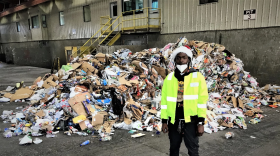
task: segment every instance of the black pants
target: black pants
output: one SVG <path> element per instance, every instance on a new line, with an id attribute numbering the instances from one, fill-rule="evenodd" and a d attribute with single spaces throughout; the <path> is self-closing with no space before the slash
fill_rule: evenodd
<path id="1" fill-rule="evenodd" d="M 176 121 L 175 124 L 173 124 L 169 122 L 168 125 L 169 132 L 170 146 L 170 156 L 179 156 L 179 152 L 181 143 L 182 142 L 182 138 L 184 138 L 184 143 L 188 150 L 188 154 L 191 156 L 198 156 L 199 154 L 198 155 L 199 143 L 198 145 L 199 140 L 197 134 L 197 124 L 195 123 L 184 123 L 184 127 L 182 129 L 180 134 L 177 130 L 178 128 L 178 121 Z"/>

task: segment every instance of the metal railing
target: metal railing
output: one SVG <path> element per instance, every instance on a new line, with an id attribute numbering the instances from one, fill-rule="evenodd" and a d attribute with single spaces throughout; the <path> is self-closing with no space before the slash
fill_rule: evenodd
<path id="1" fill-rule="evenodd" d="M 150 28 L 161 28 L 161 9 L 159 8 L 154 8 L 149 7 L 145 8 L 128 11 L 122 12 L 122 31 L 127 30 L 132 30 L 136 31 L 136 29 L 146 29 L 148 30 Z M 150 20 L 158 20 L 158 24 L 150 24 Z M 149 17 L 156 14 L 153 13 L 158 13 L 158 17 Z M 124 15 L 128 13 L 133 13 L 129 15 Z M 144 20 L 144 22 L 139 22 L 140 20 Z M 138 21 L 139 24 L 135 23 Z M 128 23 L 132 21 L 132 25 L 131 23 Z M 126 24 L 127 23 L 129 24 Z"/>
<path id="2" fill-rule="evenodd" d="M 97 34 L 102 31 L 103 28 L 109 24 L 110 24 L 110 23 L 112 19 L 110 18 L 108 18 L 108 21 L 94 34 L 84 45 L 79 48 L 76 52 L 72 53 L 72 56 L 76 56 L 74 55 L 78 56 L 75 54 L 78 54 L 79 51 L 81 56 L 82 53 L 84 53 L 84 51 L 88 50 L 88 49 L 92 44 L 93 46 L 93 44 L 96 40 L 93 42 L 92 41 Z M 81 49 L 83 49 L 87 46 L 89 45 L 86 44 L 91 43 L 88 48 L 86 48 L 86 50 L 81 51 Z"/>
<path id="3" fill-rule="evenodd" d="M 154 8 L 149 7 L 145 8 L 128 11 L 122 12 L 122 15 L 117 17 L 112 23 L 112 18 L 109 17 L 111 16 L 101 16 L 100 19 L 100 23 L 101 27 L 84 45 L 79 48 L 76 52 L 72 53 L 72 56 L 79 56 L 81 55 L 88 50 L 91 51 L 93 50 L 90 48 L 96 49 L 96 47 L 93 48 L 92 45 L 98 41 L 101 37 L 107 33 L 103 40 L 98 43 L 98 45 L 102 44 L 115 30 L 121 26 L 122 27 L 116 31 L 134 30 L 135 31 L 139 29 L 147 29 L 147 31 L 151 28 L 156 28 L 160 29 L 161 27 L 161 9 L 159 8 Z M 158 20 L 158 23 L 159 24 L 151 24 L 151 20 Z M 121 21 L 112 29 L 113 24 L 115 24 L 121 17 Z M 99 32 L 100 34 L 93 42 L 93 40 L 96 36 Z M 104 18 L 108 22 L 104 23 Z M 150 17 L 154 15 L 158 17 Z M 142 20 L 145 22 L 140 22 L 138 21 Z M 131 15 L 125 15 L 129 13 L 130 14 L 131 12 Z M 159 14 L 154 14 L 155 12 Z M 133 23 L 128 23 L 131 22 Z M 102 30 L 105 29 L 104 31 Z"/>
<path id="4" fill-rule="evenodd" d="M 108 27 L 111 23 L 106 22 L 108 23 L 103 23 L 104 20 L 109 21 L 111 21 L 113 19 L 109 17 L 111 16 L 107 15 L 109 16 L 101 16 L 100 19 L 100 23 L 101 27 L 104 26 L 101 31 L 105 28 L 106 28 L 106 25 L 108 29 Z"/>
<path id="5" fill-rule="evenodd" d="M 116 27 L 120 25 L 120 22 L 113 30 L 109 30 L 116 21 L 118 21 L 118 19 L 122 16 L 117 17 L 110 25 L 107 24 L 107 23 L 111 21 L 111 20 L 110 18 L 106 24 L 105 23 L 104 26 L 100 28 L 98 32 L 90 39 L 91 40 L 91 44 L 82 51 L 80 52 L 79 56 L 80 56 L 85 52 L 88 50 L 90 50 L 90 49 L 94 43 L 98 41 L 108 30 L 110 31 L 108 35 L 100 42 L 98 43 L 99 45 L 103 43 L 102 42 L 116 29 Z M 93 37 L 99 32 L 101 31 L 101 33 L 98 38 L 97 38 L 92 42 Z M 89 43 L 89 39 L 83 46 L 78 49 L 82 49 L 80 48 L 85 47 L 87 43 Z M 104 30 L 106 31 L 102 31 L 102 29 L 107 25 L 109 26 Z M 93 49 L 97 49 L 95 48 L 97 47 L 93 48 Z M 78 53 L 78 50 L 77 51 Z"/>

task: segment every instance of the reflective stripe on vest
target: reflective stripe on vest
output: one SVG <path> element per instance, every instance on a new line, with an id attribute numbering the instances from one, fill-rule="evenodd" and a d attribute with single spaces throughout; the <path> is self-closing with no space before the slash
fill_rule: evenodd
<path id="1" fill-rule="evenodd" d="M 167 109 L 167 105 L 161 105 L 161 109 Z"/>
<path id="2" fill-rule="evenodd" d="M 173 74 L 175 72 L 173 72 L 169 74 L 167 79 L 170 80 L 172 80 Z"/>
<path id="3" fill-rule="evenodd" d="M 198 99 L 198 95 L 184 95 L 184 100 L 194 100 Z"/>
<path id="4" fill-rule="evenodd" d="M 172 102 L 177 102 L 177 98 L 173 97 L 171 97 L 167 96 L 167 101 Z"/>
<path id="5" fill-rule="evenodd" d="M 199 83 L 197 82 L 193 82 L 195 83 L 190 83 L 190 87 L 198 87 L 199 85 Z"/>
<path id="6" fill-rule="evenodd" d="M 200 108 L 207 108 L 207 105 L 205 104 L 197 104 L 197 107 Z"/>

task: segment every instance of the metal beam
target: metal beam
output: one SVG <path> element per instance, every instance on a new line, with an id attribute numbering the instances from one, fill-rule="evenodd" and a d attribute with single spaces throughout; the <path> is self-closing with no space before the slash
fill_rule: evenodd
<path id="1" fill-rule="evenodd" d="M 20 5 L 16 6 L 12 8 L 9 8 L 4 11 L 0 13 L 0 17 L 1 17 L 17 12 L 28 8 L 33 6 L 46 2 L 51 0 L 30 0 L 30 1 L 23 3 Z M 5 0 L 0 0 L 1 1 L 7 1 Z"/>

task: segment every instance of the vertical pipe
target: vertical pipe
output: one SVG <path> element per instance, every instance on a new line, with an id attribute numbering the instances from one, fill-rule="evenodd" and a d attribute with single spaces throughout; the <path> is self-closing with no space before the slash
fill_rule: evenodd
<path id="1" fill-rule="evenodd" d="M 135 31 L 135 9 L 133 12 L 133 21 L 134 33 Z"/>
<path id="2" fill-rule="evenodd" d="M 256 11 L 256 15 L 255 28 L 257 26 L 258 20 L 257 16 L 257 12 Z M 256 10 L 258 10 L 258 2 L 260 1 L 256 1 L 257 5 L 256 3 L 257 7 L 256 5 Z M 278 1 L 279 3 L 279 0 Z"/>
<path id="3" fill-rule="evenodd" d="M 225 29 L 227 29 L 228 25 L 227 26 L 228 18 L 228 11 L 229 13 L 228 4 L 230 2 L 226 1 L 226 4 L 227 10 L 225 15 L 226 17 L 225 23 L 226 21 L 225 25 Z M 233 10 L 233 9 L 232 8 L 232 10 Z"/>
<path id="4" fill-rule="evenodd" d="M 233 17 L 234 11 L 233 10 L 235 9 L 232 9 L 232 14 L 230 24 L 230 29 L 232 29 L 233 21 L 234 15 Z M 234 0 L 232 2 L 232 8 L 234 5 Z"/>
<path id="5" fill-rule="evenodd" d="M 279 6 L 279 0 L 277 0 L 277 4 L 276 9 L 277 9 L 276 13 L 275 26 L 279 25 L 278 24 L 278 20 Z"/>
<path id="6" fill-rule="evenodd" d="M 268 25 L 266 26 L 272 26 L 271 23 L 271 18 L 272 4 L 272 0 L 270 0 L 270 5 L 269 12 L 268 21 Z"/>
<path id="7" fill-rule="evenodd" d="M 262 18 L 260 19 L 262 19 L 261 23 L 261 27 L 263 27 L 264 23 L 263 25 L 265 11 L 265 3 L 266 5 L 265 1 L 262 6 Z"/>
<path id="8" fill-rule="evenodd" d="M 224 5 L 223 0 L 222 0 L 221 5 L 222 6 L 221 9 L 221 15 L 220 13 L 221 17 L 221 18 L 220 22 L 221 24 L 219 28 L 221 31 L 222 29 L 223 22 L 222 24 L 223 20 L 223 9 Z"/>
<path id="9" fill-rule="evenodd" d="M 238 8 L 237 12 L 239 13 L 240 7 L 240 0 L 239 1 L 237 4 L 238 4 Z M 240 19 L 238 17 L 237 20 L 237 30 L 239 27 L 238 23 L 239 24 L 238 20 Z M 243 16 L 242 19 L 243 21 Z"/>
<path id="10" fill-rule="evenodd" d="M 149 9 L 147 7 L 147 13 L 146 11 L 147 15 L 147 31 L 149 31 Z"/>
<path id="11" fill-rule="evenodd" d="M 159 9 L 159 22 L 160 32 L 161 30 L 161 9 Z"/>

